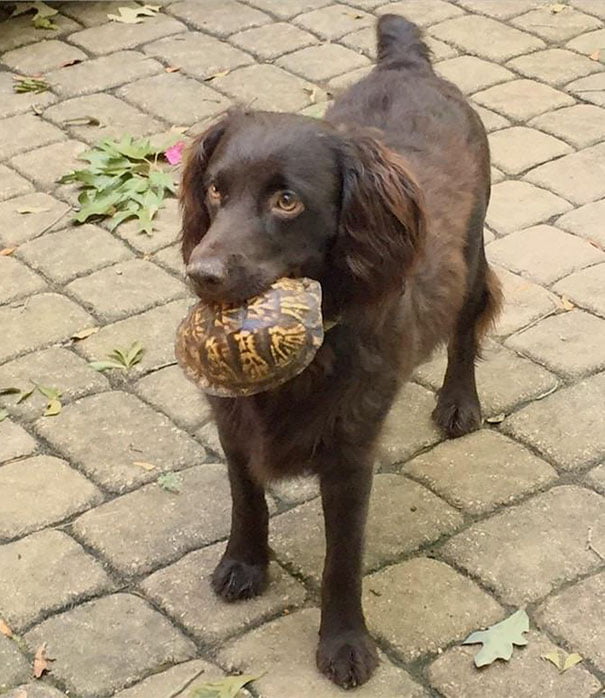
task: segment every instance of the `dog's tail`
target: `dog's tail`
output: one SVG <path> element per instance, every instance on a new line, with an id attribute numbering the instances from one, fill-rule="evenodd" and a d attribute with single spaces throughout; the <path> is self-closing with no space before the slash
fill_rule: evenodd
<path id="1" fill-rule="evenodd" d="M 380 17 L 377 24 L 377 68 L 389 69 L 406 68 L 423 66 L 430 68 L 430 50 L 421 37 L 421 32 L 415 24 L 398 15 L 386 14 Z"/>

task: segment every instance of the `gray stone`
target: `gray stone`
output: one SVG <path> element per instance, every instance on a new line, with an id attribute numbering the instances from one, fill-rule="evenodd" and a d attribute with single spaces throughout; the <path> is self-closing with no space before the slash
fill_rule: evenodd
<path id="1" fill-rule="evenodd" d="M 0 422 L 0 462 L 6 461 L 28 455 L 36 450 L 38 444 L 25 430 L 14 422 L 8 419 L 5 419 Z"/>
<path id="2" fill-rule="evenodd" d="M 34 75 L 58 68 L 71 61 L 79 61 L 86 60 L 87 55 L 77 48 L 61 41 L 51 39 L 44 41 L 39 41 L 35 45 L 23 47 L 6 52 L 2 57 L 2 62 L 18 73 L 24 75 Z"/>
<path id="3" fill-rule="evenodd" d="M 67 698 L 66 694 L 65 694 L 48 684 L 43 682 L 37 681 L 37 682 L 19 686 L 5 695 L 3 693 L 3 698 Z"/>
<path id="4" fill-rule="evenodd" d="M 316 37 L 290 24 L 284 23 L 275 23 L 273 24 L 247 30 L 230 37 L 230 41 L 239 47 L 265 60 L 270 60 L 317 42 Z"/>
<path id="5" fill-rule="evenodd" d="M 128 377 L 137 378 L 148 371 L 175 364 L 174 345 L 177 327 L 185 316 L 188 309 L 192 304 L 192 300 L 180 300 L 160 306 L 151 310 L 104 327 L 96 334 L 78 343 L 77 351 L 90 360 L 103 360 L 116 347 L 128 348 L 137 340 L 145 348 L 141 361 L 128 371 Z"/>
<path id="6" fill-rule="evenodd" d="M 33 191 L 33 186 L 25 179 L 15 172 L 4 165 L 0 165 L 0 201 L 26 194 Z"/>
<path id="7" fill-rule="evenodd" d="M 107 23 L 108 19 L 108 13 L 116 13 L 116 8 L 114 0 L 105 1 L 94 0 L 83 3 L 66 3 L 61 8 L 61 13 L 75 20 L 84 26 L 88 27 Z M 137 3 L 126 0 L 119 7 L 138 8 Z"/>
<path id="8" fill-rule="evenodd" d="M 574 80 L 602 70 L 599 63 L 591 60 L 587 57 L 581 56 L 571 51 L 558 48 L 551 48 L 546 50 L 519 57 L 507 63 L 508 66 L 527 77 L 556 86 L 562 86 Z"/>
<path id="9" fill-rule="evenodd" d="M 107 379 L 101 374 L 90 369 L 84 361 L 72 352 L 60 347 L 51 348 L 29 354 L 0 366 L 0 386 L 5 387 L 10 386 L 27 390 L 37 385 L 56 388 L 61 392 L 61 401 L 64 403 L 91 393 L 106 390 L 109 386 Z M 0 403 L 9 408 L 12 414 L 24 419 L 33 419 L 41 416 L 49 399 L 37 390 L 29 397 L 17 405 L 16 401 L 19 395 L 0 396 Z"/>
<path id="10" fill-rule="evenodd" d="M 605 494 L 605 462 L 590 471 L 586 477 L 586 482 L 592 487 L 598 491 L 602 494 Z"/>
<path id="11" fill-rule="evenodd" d="M 194 79 L 175 73 L 165 73 L 128 83 L 118 91 L 118 95 L 135 104 L 143 110 L 170 123 L 178 125 L 190 125 L 224 111 L 229 105 L 227 100 L 220 94 L 205 84 L 201 84 Z"/>
<path id="12" fill-rule="evenodd" d="M 219 460 L 225 460 L 225 455 L 220 440 L 216 425 L 213 421 L 209 421 L 201 427 L 196 433 L 196 438 L 207 448 L 218 457 Z"/>
<path id="13" fill-rule="evenodd" d="M 451 19 L 431 27 L 428 32 L 436 38 L 453 44 L 462 50 L 496 62 L 501 62 L 520 54 L 544 47 L 544 42 L 539 38 L 500 23 L 492 19 L 475 15 L 468 15 Z M 489 35 L 489 41 L 483 40 Z"/>
<path id="14" fill-rule="evenodd" d="M 186 31 L 186 26 L 173 18 L 159 14 L 153 17 L 146 17 L 144 22 L 131 24 L 112 22 L 99 26 L 91 27 L 70 35 L 70 41 L 94 55 L 103 55 L 126 49 L 132 49 L 151 41 L 167 36 Z"/>
<path id="15" fill-rule="evenodd" d="M 479 579 L 489 588 L 494 590 L 503 602 L 513 605 L 521 605 L 542 598 L 563 584 L 598 568 L 601 561 L 586 545 L 588 527 L 592 527 L 592 544 L 600 550 L 605 543 L 605 503 L 602 497 L 591 491 L 575 486 L 560 486 L 480 522 L 450 539 L 442 548 L 445 558 Z"/>
<path id="16" fill-rule="evenodd" d="M 141 679 L 146 675 L 167 665 L 191 658 L 195 653 L 195 647 L 160 614 L 151 608 L 140 598 L 127 594 L 114 594 L 85 604 L 43 622 L 26 635 L 26 640 L 32 651 L 43 642 L 47 642 L 49 656 L 55 659 L 52 668 L 53 676 L 65 684 L 70 693 L 75 693 L 84 698 L 96 698 L 109 694 Z"/>
<path id="17" fill-rule="evenodd" d="M 584 204 L 605 196 L 605 142 L 597 145 L 558 159 L 535 168 L 525 175 L 524 179 L 528 181 L 551 190 L 576 204 Z"/>
<path id="18" fill-rule="evenodd" d="M 404 661 L 411 662 L 429 653 L 433 653 L 454 641 L 463 639 L 471 631 L 500 619 L 503 614 L 499 605 L 473 582 L 442 562 L 426 558 L 414 558 L 376 573 L 365 579 L 363 601 L 370 630 L 387 642 Z"/>
<path id="19" fill-rule="evenodd" d="M 449 2 L 445 2 L 442 0 L 416 0 L 411 3 L 404 0 L 384 5 L 377 9 L 376 14 L 379 15 L 387 13 L 401 14 L 411 21 L 423 27 L 454 17 L 464 15 L 460 9 Z"/>
<path id="20" fill-rule="evenodd" d="M 156 478 L 162 472 L 181 469 L 207 460 L 205 452 L 194 440 L 177 428 L 163 415 L 158 414 L 132 395 L 116 391 L 83 398 L 65 407 L 60 414 L 52 420 L 42 419 L 36 423 L 36 430 L 61 452 L 73 459 L 87 475 L 113 492 L 124 492 Z M 140 462 L 152 464 L 154 469 L 148 470 L 136 464 Z M 83 432 L 87 435 L 87 439 L 81 439 Z"/>
<path id="21" fill-rule="evenodd" d="M 117 698 L 191 698 L 192 691 L 198 686 L 200 682 L 215 681 L 221 678 L 225 674 L 222 670 L 202 660 L 191 660 L 151 676 L 131 687 L 114 695 Z"/>
<path id="22" fill-rule="evenodd" d="M 64 461 L 51 456 L 41 455 L 3 465 L 0 469 L 0 494 L 4 503 L 0 514 L 0 538 L 14 538 L 66 519 L 102 501 L 102 495 L 96 487 Z"/>
<path id="23" fill-rule="evenodd" d="M 35 28 L 33 24 L 31 14 L 22 14 L 22 15 L 3 21 L 2 33 L 0 36 L 0 53 L 11 50 L 15 48 L 50 38 L 48 30 Z M 79 28 L 77 23 L 59 14 L 53 17 L 53 21 L 57 28 L 52 31 L 52 38 L 57 38 L 74 31 Z"/>
<path id="24" fill-rule="evenodd" d="M 63 532 L 52 530 L 46 530 L 0 547 L 0 614 L 14 631 L 19 632 L 37 620 L 68 605 L 72 605 L 108 589 L 113 583 L 98 562 L 84 551 L 79 545 Z"/>
<path id="25" fill-rule="evenodd" d="M 489 133 L 510 125 L 510 122 L 502 116 L 488 109 L 475 105 L 473 105 L 474 110 L 480 117 L 487 132 Z"/>
<path id="26" fill-rule="evenodd" d="M 338 44 L 326 43 L 318 46 L 310 46 L 281 57 L 277 61 L 277 65 L 299 75 L 304 78 L 316 82 L 325 81 L 337 75 L 362 67 L 369 65 L 369 60 L 364 56 Z"/>
<path id="27" fill-rule="evenodd" d="M 271 622 L 237 639 L 220 652 L 218 659 L 229 667 L 248 673 L 262 675 L 250 685 L 265 698 L 281 698 L 292 695 L 292 687 L 296 686 L 296 698 L 339 698 L 343 692 L 317 671 L 314 658 L 318 638 L 319 616 L 317 609 L 309 608 Z M 359 698 L 371 698 L 393 696 L 404 696 L 408 698 L 425 698 L 428 694 L 403 670 L 397 668 L 382 656 L 381 663 L 369 683 L 355 689 L 355 696 Z"/>
<path id="28" fill-rule="evenodd" d="M 139 380 L 135 386 L 136 393 L 156 409 L 163 412 L 177 424 L 187 430 L 194 430 L 211 419 L 210 407 L 202 391 L 189 380 L 178 366 L 170 366 L 150 374 Z"/>
<path id="29" fill-rule="evenodd" d="M 30 675 L 30 668 L 26 659 L 19 651 L 16 644 L 10 639 L 0 633 L 0 691 L 4 691 L 19 683 L 27 680 Z"/>
<path id="30" fill-rule="evenodd" d="M 251 0 L 250 4 L 275 16 L 283 20 L 288 19 L 304 12 L 330 4 L 330 0 L 290 0 L 286 3 L 281 0 Z M 374 0 L 375 4 L 381 4 L 382 0 Z M 362 4 L 363 0 L 359 1 L 355 4 Z"/>
<path id="31" fill-rule="evenodd" d="M 62 97 L 74 97 L 108 89 L 160 72 L 163 68 L 161 64 L 135 51 L 120 51 L 110 55 L 92 59 L 76 65 L 58 69 L 47 74 L 46 79 L 55 91 Z"/>
<path id="32" fill-rule="evenodd" d="M 531 404 L 505 420 L 502 427 L 515 437 L 530 445 L 565 470 L 570 470 L 594 463 L 598 463 L 605 455 L 605 435 L 602 406 L 605 400 L 605 372 L 559 391 L 540 402 Z"/>
<path id="33" fill-rule="evenodd" d="M 238 31 L 272 22 L 271 18 L 263 12 L 233 0 L 207 0 L 202 4 L 193 0 L 187 0 L 183 2 L 177 2 L 170 5 L 169 12 L 182 19 L 195 28 L 223 38 Z"/>
<path id="34" fill-rule="evenodd" d="M 374 23 L 374 18 L 369 14 L 360 10 L 353 10 L 350 6 L 334 3 L 326 7 L 314 10 L 297 16 L 293 21 L 299 26 L 312 32 L 325 40 L 333 41 L 349 33 L 370 25 Z"/>
<path id="35" fill-rule="evenodd" d="M 530 121 L 529 125 L 548 132 L 570 143 L 578 148 L 583 148 L 605 138 L 605 110 L 593 105 L 580 104 L 572 107 L 568 107 L 541 115 Z"/>
<path id="36" fill-rule="evenodd" d="M 144 311 L 155 305 L 173 300 L 185 294 L 186 288 L 182 283 L 150 262 L 136 259 L 124 262 L 102 269 L 68 284 L 66 290 L 97 316 L 107 321 L 114 321 Z"/>
<path id="37" fill-rule="evenodd" d="M 36 184 L 41 189 L 45 191 L 51 191 L 56 188 L 58 179 L 73 170 L 85 167 L 83 161 L 78 161 L 78 156 L 88 147 L 83 143 L 73 140 L 68 140 L 42 147 L 14 157 L 10 162 L 11 166 Z"/>
<path id="38" fill-rule="evenodd" d="M 486 218 L 488 225 L 502 235 L 526 228 L 549 219 L 553 216 L 570 210 L 572 206 L 565 200 L 549 192 L 521 181 L 505 181 L 494 186 Z"/>
<path id="39" fill-rule="evenodd" d="M 559 307 L 559 303 L 555 295 L 538 285 L 504 269 L 496 268 L 496 272 L 502 284 L 504 303 L 501 314 L 497 320 L 493 331 L 495 335 L 502 337 L 507 336 L 530 324 L 541 317 L 551 314 Z"/>
<path id="40" fill-rule="evenodd" d="M 570 275 L 560 281 L 553 287 L 556 292 L 563 295 L 578 305 L 588 310 L 605 318 L 605 264 L 601 263 Z"/>
<path id="41" fill-rule="evenodd" d="M 416 457 L 406 464 L 403 472 L 414 476 L 453 505 L 473 515 L 481 515 L 551 483 L 557 478 L 557 473 L 552 467 L 515 442 L 493 431 L 482 430 L 458 439 L 448 441 L 438 445 L 426 453 Z"/>
<path id="42" fill-rule="evenodd" d="M 490 244 L 487 249 L 488 260 L 506 267 L 512 271 L 544 285 L 548 285 L 569 274 L 585 267 L 605 260 L 605 253 L 580 238 L 561 231 L 557 228 L 547 225 L 540 225 L 515 232 Z"/>
<path id="43" fill-rule="evenodd" d="M 601 671 L 605 671 L 605 627 L 599 620 L 605 616 L 605 572 L 583 580 L 547 600 L 537 611 L 536 615 L 538 622 L 556 637 L 561 637 L 571 647 L 593 663 Z M 597 546 L 597 552 L 591 551 L 595 557 L 603 559 Z"/>
<path id="44" fill-rule="evenodd" d="M 437 63 L 436 70 L 441 76 L 457 85 L 463 93 L 469 94 L 515 78 L 513 73 L 500 65 L 472 56 L 465 55 Z"/>
<path id="45" fill-rule="evenodd" d="M 603 226 L 603 220 L 605 220 L 605 198 L 603 200 L 585 205 L 570 212 L 557 219 L 556 225 L 577 235 L 581 236 L 597 243 L 601 248 L 605 248 L 605 226 Z"/>
<path id="46" fill-rule="evenodd" d="M 44 113 L 45 118 L 67 130 L 73 137 L 91 144 L 107 139 L 120 139 L 126 131 L 141 137 L 158 131 L 161 127 L 160 122 L 111 95 L 101 93 L 72 98 L 61 102 L 47 109 Z M 71 125 L 70 121 L 87 117 L 91 116 L 99 121 L 101 125 Z"/>
<path id="47" fill-rule="evenodd" d="M 91 548 L 97 550 L 121 573 L 130 577 L 146 573 L 172 562 L 185 553 L 226 536 L 230 525 L 230 501 L 227 474 L 224 466 L 209 464 L 185 470 L 179 474 L 180 493 L 166 491 L 156 482 L 111 501 L 81 516 L 73 525 L 73 532 Z M 151 472 L 154 478 L 159 474 L 159 469 Z"/>
<path id="48" fill-rule="evenodd" d="M 55 199 L 46 194 L 37 192 L 22 196 L 0 203 L 0 218 L 3 223 L 3 229 L 0 233 L 0 241 L 7 246 L 17 245 L 26 241 L 37 237 L 46 231 L 56 227 L 65 217 L 70 209 L 66 204 Z M 19 213 L 20 210 L 31 210 L 36 212 L 28 213 Z"/>
<path id="49" fill-rule="evenodd" d="M 0 72 L 0 118 L 7 117 L 32 111 L 34 107 L 39 110 L 57 101 L 57 97 L 49 91 L 41 93 L 17 93 L 13 90 L 15 82 L 12 76 L 8 71 Z"/>
<path id="50" fill-rule="evenodd" d="M 64 134 L 57 128 L 32 114 L 25 114 L 7 118 L 0 121 L 0 159 L 5 160 L 17 154 L 64 139 Z M 19 138 L 15 138 L 15 133 L 19 133 Z"/>
<path id="51" fill-rule="evenodd" d="M 473 100 L 483 106 L 518 121 L 526 120 L 543 113 L 557 108 L 574 104 L 574 100 L 564 93 L 534 80 L 518 79 L 494 86 L 475 94 Z M 479 35 L 478 40 L 483 37 Z"/>
<path id="52" fill-rule="evenodd" d="M 453 531 L 462 524 L 461 515 L 424 487 L 399 475 L 384 474 L 375 477 L 367 526 L 365 561 L 364 567 L 366 571 L 373 570 Z M 321 577 L 325 547 L 322 509 L 320 499 L 315 499 L 272 519 L 272 528 L 271 544 L 279 560 L 283 561 L 317 584 Z"/>
<path id="53" fill-rule="evenodd" d="M 320 495 L 318 477 L 306 476 L 284 480 L 278 480 L 270 484 L 270 490 L 273 495 L 288 506 L 299 505 Z"/>
<path id="54" fill-rule="evenodd" d="M 423 387 L 408 382 L 400 391 L 393 404 L 387 417 L 378 442 L 376 459 L 379 466 L 386 466 L 402 462 L 419 451 L 438 442 L 442 438 L 440 433 L 431 420 L 431 413 L 435 406 L 435 397 Z"/>
<path id="55" fill-rule="evenodd" d="M 488 15 L 492 17 L 504 20 L 515 16 L 534 8 L 536 4 L 536 0 L 497 0 L 497 2 L 485 2 L 485 0 L 459 0 L 459 4 L 466 9 L 472 12 Z"/>
<path id="56" fill-rule="evenodd" d="M 214 644 L 249 627 L 301 605 L 305 599 L 305 591 L 301 584 L 285 573 L 277 563 L 271 562 L 269 570 L 269 586 L 263 595 L 239 604 L 226 603 L 215 595 L 210 585 L 210 578 L 223 553 L 225 545 L 221 543 L 189 554 L 174 564 L 155 573 L 141 584 L 143 592 L 191 633 L 197 639 L 206 644 Z"/>
<path id="57" fill-rule="evenodd" d="M 376 59 L 376 32 L 374 26 L 369 26 L 350 33 L 342 37 L 339 42 L 352 49 L 369 57 L 374 63 Z"/>
<path id="58" fill-rule="evenodd" d="M 505 343 L 515 350 L 526 355 L 562 375 L 570 377 L 579 377 L 605 368 L 605 355 L 603 351 L 605 344 L 605 321 L 580 310 L 571 311 L 541 320 L 538 324 L 508 339 Z"/>
<path id="59" fill-rule="evenodd" d="M 594 15 L 604 20 L 605 20 L 605 9 L 600 1 L 601 0 L 573 0 L 573 3 L 576 8 L 589 14 Z"/>
<path id="60" fill-rule="evenodd" d="M 582 33 L 600 26 L 599 21 L 595 18 L 577 11 L 567 6 L 563 12 L 554 13 L 547 7 L 539 7 L 513 19 L 510 23 L 518 28 L 536 34 L 547 41 L 560 42 Z"/>
<path id="61" fill-rule="evenodd" d="M 604 93 L 605 79 L 605 73 L 601 72 L 580 79 L 573 82 L 566 86 L 567 91 L 575 95 L 581 100 L 590 102 L 605 108 L 605 97 Z"/>
<path id="62" fill-rule="evenodd" d="M 596 49 L 595 47 L 602 48 L 605 37 L 605 28 L 602 27 L 602 23 L 592 17 L 588 18 L 585 14 L 583 18 L 590 19 L 593 23 L 593 28 L 598 29 L 595 31 L 584 33 L 567 43 L 566 47 L 587 55 L 590 55 L 594 53 Z"/>
<path id="63" fill-rule="evenodd" d="M 0 307 L 0 326 L 4 328 L 4 332 L 0 339 L 0 360 L 6 360 L 26 351 L 31 351 L 49 344 L 66 340 L 75 332 L 92 324 L 92 318 L 76 304 L 61 295 L 50 293 L 43 293 L 29 298 L 18 305 Z"/>
<path id="64" fill-rule="evenodd" d="M 37 274 L 33 272 L 15 258 L 8 256 L 2 256 L 0 259 L 0 303 L 8 303 L 17 298 L 30 295 L 36 292 L 47 288 L 46 282 Z"/>
<path id="65" fill-rule="evenodd" d="M 331 92 L 335 92 L 337 94 L 368 75 L 372 71 L 372 66 L 365 66 L 365 67 L 357 69 L 331 79 L 328 83 Z M 316 108 L 315 104 L 308 108 Z"/>
<path id="66" fill-rule="evenodd" d="M 484 698 L 488 696 L 492 698 L 535 698 L 537 692 L 550 698 L 590 698 L 599 687 L 599 681 L 581 665 L 575 667 L 573 671 L 559 672 L 555 666 L 543 659 L 543 655 L 559 650 L 547 637 L 532 630 L 524 636 L 528 639 L 528 646 L 521 650 L 515 649 L 509 662 L 494 662 L 487 671 L 478 671 L 473 662 L 473 656 L 477 651 L 478 646 L 468 647 L 454 647 L 448 650 L 431 664 L 428 670 L 428 677 L 431 684 L 445 698 Z"/>
<path id="67" fill-rule="evenodd" d="M 553 137 L 531 128 L 521 127 L 513 127 L 508 129 L 503 129 L 491 134 L 489 140 L 492 162 L 507 174 L 516 175 L 532 167 L 559 156 L 572 152 L 571 148 L 565 143 Z"/>
<path id="68" fill-rule="evenodd" d="M 79 276 L 85 275 L 114 263 L 130 259 L 134 256 L 121 242 L 108 232 L 95 225 L 86 224 L 72 226 L 55 233 L 48 233 L 19 247 L 18 254 L 31 266 L 58 284 L 64 284 Z"/>

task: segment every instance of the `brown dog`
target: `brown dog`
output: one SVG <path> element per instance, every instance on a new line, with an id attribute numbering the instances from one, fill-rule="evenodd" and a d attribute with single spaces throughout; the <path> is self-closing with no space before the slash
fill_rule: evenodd
<path id="1" fill-rule="evenodd" d="M 448 342 L 448 368 L 433 417 L 448 436 L 456 437 L 478 428 L 481 419 L 473 369 L 481 336 L 496 314 L 500 298 L 499 284 L 485 261 L 482 228 L 490 190 L 489 155 L 485 132 L 480 120 L 456 87 L 435 75 L 416 26 L 400 17 L 386 14 L 378 22 L 378 62 L 373 72 L 337 99 L 323 121 L 295 115 L 244 111 L 232 111 L 197 139 L 187 160 L 182 186 L 183 254 L 191 282 L 201 299 L 240 301 L 267 288 L 282 276 L 307 276 L 322 282 L 324 319 L 336 321 L 310 367 L 280 388 L 246 398 L 214 398 L 210 400 L 228 462 L 233 504 L 231 532 L 225 555 L 211 577 L 216 593 L 228 601 L 254 597 L 266 587 L 268 559 L 268 516 L 263 487 L 268 480 L 306 473 L 319 475 L 325 522 L 327 548 L 322 586 L 320 639 L 317 654 L 318 668 L 340 686 L 351 687 L 367 681 L 378 662 L 375 646 L 367 631 L 360 601 L 364 528 L 372 478 L 372 449 L 397 389 L 438 344 Z"/>

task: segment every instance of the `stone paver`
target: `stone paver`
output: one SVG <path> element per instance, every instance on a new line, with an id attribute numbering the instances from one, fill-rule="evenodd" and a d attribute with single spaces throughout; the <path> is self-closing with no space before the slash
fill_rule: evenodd
<path id="1" fill-rule="evenodd" d="M 135 596 L 122 593 L 86 603 L 74 609 L 48 619 L 28 633 L 25 638 L 32 651 L 43 642 L 47 642 L 49 656 L 54 658 L 53 675 L 66 684 L 72 693 L 88 698 L 96 698 L 132 683 L 166 664 L 185 660 L 193 656 L 195 647 L 159 613 Z"/>
<path id="2" fill-rule="evenodd" d="M 106 590 L 112 585 L 110 578 L 97 561 L 89 555 L 74 541 L 64 533 L 47 529 L 0 548 L 0 614 L 13 630 L 19 632 L 38 618 Z"/>
<path id="3" fill-rule="evenodd" d="M 122 492 L 154 479 L 162 472 L 184 468 L 206 460 L 205 452 L 192 438 L 177 428 L 164 416 L 159 414 L 128 393 L 114 391 L 83 398 L 67 406 L 52 421 L 42 418 L 36 423 L 36 430 L 59 450 L 81 466 L 82 470 L 94 480 L 114 492 Z M 134 464 L 138 462 L 151 463 L 154 467 L 153 471 Z M 83 442 L 79 437 L 84 430 L 89 438 Z"/>
<path id="4" fill-rule="evenodd" d="M 0 468 L 0 489 L 3 505 L 0 515 L 0 538 L 10 538 L 23 535 L 67 518 L 101 502 L 103 498 L 99 490 L 88 480 L 62 460 L 52 456 L 41 455 L 6 464 Z M 26 456 L 30 449 L 18 454 Z M 5 422 L 0 427 L 1 432 Z M 44 485 L 42 490 L 40 483 Z"/>
<path id="5" fill-rule="evenodd" d="M 372 70 L 376 57 L 375 20 L 385 13 L 402 14 L 420 26 L 437 72 L 461 88 L 490 134 L 492 186 L 484 237 L 488 258 L 503 285 L 503 311 L 488 335 L 477 367 L 477 385 L 486 424 L 477 432 L 448 442 L 430 419 L 445 370 L 445 348 L 439 348 L 397 396 L 378 443 L 365 558 L 364 601 L 370 629 L 386 653 L 374 678 L 355 694 L 380 698 L 595 697 L 605 670 L 602 633 L 605 467 L 605 93 L 603 0 L 247 0 L 180 0 L 132 23 L 110 21 L 116 2 L 54 3 L 56 29 L 34 28 L 32 11 L 12 18 L 10 2 L 0 7 L 0 388 L 54 387 L 61 392 L 61 414 L 43 417 L 48 400 L 38 391 L 18 404 L 19 393 L 0 395 L 0 616 L 27 639 L 0 637 L 0 694 L 16 698 L 189 698 L 203 682 L 241 671 L 263 675 L 241 696 L 327 698 L 343 693 L 318 674 L 315 663 L 324 539 L 318 479 L 314 476 L 268 483 L 272 582 L 262 597 L 229 606 L 214 596 L 208 580 L 229 535 L 231 507 L 225 457 L 207 401 L 175 363 L 175 329 L 195 300 L 186 282 L 179 246 L 181 215 L 177 198 L 169 199 L 156 215 L 152 235 L 141 234 L 132 219 L 110 231 L 110 219 L 75 226 L 78 187 L 56 183 L 63 174 L 83 164 L 77 155 L 105 138 L 147 137 L 160 147 L 177 133 L 187 143 L 231 105 L 299 113 L 316 118 L 321 107 Z M 471 659 L 477 648 L 458 646 L 463 637 L 526 604 L 532 629 L 527 647 L 479 672 Z M 136 342 L 144 346 L 142 360 L 128 371 L 95 372 L 88 364 Z M 540 656 L 556 648 L 581 652 L 584 662 L 563 674 Z M 51 89 L 39 94 L 14 92 L 16 73 L 43 76 Z M 33 653 L 45 641 L 55 661 L 41 680 L 31 678 Z M 162 489 L 163 473 L 175 480 L 179 494 Z M 71 336 L 89 328 L 97 331 L 81 341 Z M 119 5 L 133 10 L 143 5 L 126 0 Z"/>
<path id="6" fill-rule="evenodd" d="M 267 618 L 273 617 L 293 607 L 301 605 L 305 598 L 305 589 L 274 562 L 270 564 L 268 589 L 263 595 L 246 603 L 236 604 L 226 604 L 217 598 L 210 587 L 210 577 L 224 550 L 224 544 L 217 544 L 189 554 L 174 564 L 153 574 L 141 584 L 141 588 L 146 595 L 186 627 L 189 632 L 204 643 L 216 643 Z"/>
<path id="7" fill-rule="evenodd" d="M 265 698 L 281 698 L 290 693 L 295 685 L 298 698 L 311 698 L 316 695 L 325 698 L 337 698 L 342 695 L 342 689 L 337 688 L 315 669 L 314 654 L 316 649 L 319 614 L 316 609 L 306 609 L 267 624 L 228 645 L 219 655 L 220 661 L 233 668 L 248 673 L 262 673 L 261 677 L 251 684 Z M 355 689 L 355 695 L 361 698 L 373 698 L 377 696 L 404 696 L 411 698 L 425 698 L 428 694 L 403 670 L 397 668 L 382 656 L 382 660 L 373 678 L 366 685 Z"/>
<path id="8" fill-rule="evenodd" d="M 228 483 L 225 466 L 208 464 L 185 470 L 178 477 L 180 492 L 167 491 L 155 483 L 111 501 L 83 515 L 74 523 L 73 530 L 87 545 L 99 551 L 120 572 L 129 576 L 139 575 L 171 562 L 177 557 L 193 549 L 225 537 L 229 530 L 230 510 L 228 503 Z M 208 491 L 214 492 L 211 500 L 207 496 Z M 129 546 L 124 545 L 125 540 L 129 540 Z M 159 469 L 152 476 L 158 477 Z"/>
<path id="9" fill-rule="evenodd" d="M 445 558 L 479 578 L 488 588 L 493 589 L 504 602 L 510 604 L 522 604 L 542 598 L 563 584 L 598 568 L 601 562 L 598 556 L 586 547 L 588 529 L 592 528 L 592 542 L 598 550 L 605 542 L 605 500 L 594 492 L 576 486 L 560 486 L 474 525 L 450 539 L 442 548 Z"/>

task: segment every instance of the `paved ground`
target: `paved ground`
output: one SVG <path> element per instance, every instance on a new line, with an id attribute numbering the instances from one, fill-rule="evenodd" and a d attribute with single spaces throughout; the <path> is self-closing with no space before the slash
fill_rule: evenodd
<path id="1" fill-rule="evenodd" d="M 372 60 L 374 15 L 395 10 L 422 24 L 441 73 L 468 92 L 490 131 L 495 181 L 486 234 L 488 254 L 504 281 L 506 308 L 477 374 L 487 422 L 480 432 L 454 442 L 443 442 L 428 420 L 444 365 L 440 357 L 423 367 L 395 404 L 382 440 L 369 529 L 365 604 L 370 626 L 383 652 L 381 668 L 359 697 L 582 698 L 600 693 L 605 675 L 605 416 L 605 53 L 605 1 L 477 0 L 409 0 L 386 5 L 380 0 L 241 0 L 206 0 L 165 5 L 160 15 L 135 25 L 108 23 L 109 3 L 64 3 L 54 32 L 34 29 L 29 15 L 0 24 L 0 248 L 17 248 L 0 260 L 0 387 L 29 385 L 30 380 L 62 390 L 63 411 L 57 417 L 42 417 L 46 400 L 39 394 L 15 406 L 15 395 L 2 398 L 10 416 L 0 423 L 0 616 L 15 635 L 0 634 L 0 689 L 13 698 L 99 697 L 160 698 L 189 695 L 196 683 L 234 669 L 264 675 L 252 685 L 252 694 L 266 698 L 333 697 L 341 693 L 317 675 L 313 659 L 322 550 L 320 507 L 312 481 L 282 486 L 272 494 L 273 584 L 263 599 L 228 607 L 213 599 L 206 580 L 223 547 L 230 519 L 225 470 L 204 402 L 173 363 L 173 331 L 189 302 L 175 243 L 178 225 L 174 204 L 161 213 L 154 236 L 140 236 L 129 223 L 110 235 L 104 224 L 73 227 L 68 214 L 75 190 L 54 181 L 77 164 L 76 155 L 104 135 L 163 133 L 173 125 L 197 128 L 236 98 L 260 108 L 306 111 L 367 70 Z M 528 646 L 511 660 L 478 672 L 472 664 L 473 648 L 459 646 L 469 632 L 498 620 L 524 606 L 532 619 Z M 136 340 L 145 345 L 145 357 L 127 378 L 98 374 L 86 362 Z M 53 91 L 42 95 L 13 95 L 11 73 L 45 75 Z M 539 656 L 556 647 L 582 654 L 584 662 L 563 674 Z M 53 661 L 50 674 L 35 682 L 30 671 L 34 651 L 45 641 Z M 181 494 L 168 493 L 155 482 L 161 471 L 181 471 Z M 101 120 L 102 127 L 64 123 L 89 114 Z M 70 335 L 95 325 L 101 330 L 76 343 Z"/>

